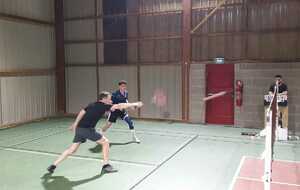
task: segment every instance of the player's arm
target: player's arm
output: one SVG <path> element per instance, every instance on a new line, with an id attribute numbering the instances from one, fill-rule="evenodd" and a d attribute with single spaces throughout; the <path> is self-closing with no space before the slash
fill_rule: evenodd
<path id="1" fill-rule="evenodd" d="M 131 110 L 135 110 L 137 107 L 135 105 L 134 107 L 130 107 Z M 128 95 L 127 93 L 126 102 L 127 103 L 129 103 L 128 99 Z"/>
<path id="2" fill-rule="evenodd" d="M 121 110 L 129 108 L 133 108 L 135 107 L 139 108 L 143 106 L 143 103 L 141 102 L 136 102 L 134 103 L 126 103 L 114 104 L 111 108 L 112 111 L 117 110 L 115 109 Z"/>
<path id="3" fill-rule="evenodd" d="M 279 94 L 282 95 L 288 95 L 288 87 L 284 84 L 283 83 L 284 87 L 283 86 L 284 89 L 282 93 Z"/>
<path id="4" fill-rule="evenodd" d="M 82 109 L 77 116 L 73 124 L 71 125 L 70 130 L 75 130 L 77 127 L 81 119 L 82 119 L 86 112 L 84 109 Z"/>
<path id="5" fill-rule="evenodd" d="M 274 86 L 272 84 L 269 89 L 269 95 L 273 96 L 274 94 Z"/>

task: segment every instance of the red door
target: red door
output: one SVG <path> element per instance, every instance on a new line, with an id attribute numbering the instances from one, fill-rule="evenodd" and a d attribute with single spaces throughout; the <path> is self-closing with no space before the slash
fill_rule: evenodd
<path id="1" fill-rule="evenodd" d="M 233 94 L 234 90 L 234 64 L 207 64 L 206 67 L 206 96 L 207 96 L 223 91 L 230 92 L 222 96 L 218 97 L 214 99 L 208 100 L 206 103 L 206 123 L 215 124 L 225 124 L 232 125 L 234 122 L 234 99 Z"/>

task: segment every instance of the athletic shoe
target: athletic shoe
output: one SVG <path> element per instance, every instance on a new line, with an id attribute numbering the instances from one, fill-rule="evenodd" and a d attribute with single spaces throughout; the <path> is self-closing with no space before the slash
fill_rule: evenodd
<path id="1" fill-rule="evenodd" d="M 104 172 L 109 173 L 117 172 L 119 170 L 114 169 L 113 166 L 112 166 L 109 164 L 105 164 L 104 166 L 103 164 L 102 171 L 106 171 Z"/>
<path id="2" fill-rule="evenodd" d="M 56 166 L 54 165 L 50 165 L 47 169 L 49 173 L 53 173 L 56 168 Z"/>
<path id="3" fill-rule="evenodd" d="M 141 142 L 136 135 L 133 135 L 132 137 L 134 142 L 139 143 Z"/>

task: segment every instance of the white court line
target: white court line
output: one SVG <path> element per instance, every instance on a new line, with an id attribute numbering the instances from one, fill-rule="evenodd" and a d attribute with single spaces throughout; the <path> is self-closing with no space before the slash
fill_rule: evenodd
<path id="1" fill-rule="evenodd" d="M 235 182 L 236 182 L 236 178 L 237 179 L 240 172 L 242 166 L 245 160 L 246 156 L 243 156 L 236 171 L 234 176 L 232 180 L 228 190 L 233 190 Z"/>
<path id="2" fill-rule="evenodd" d="M 272 161 L 286 162 L 291 163 L 295 163 L 300 164 L 300 161 L 295 161 L 287 160 L 275 159 Z M 262 160 L 264 159 L 258 158 L 260 157 L 250 156 L 245 156 L 245 157 L 255 159 Z"/>
<path id="3" fill-rule="evenodd" d="M 24 153 L 28 153 L 38 155 L 42 155 L 56 157 L 60 155 L 61 154 L 52 153 L 42 152 L 30 150 L 17 149 L 13 148 L 0 148 L 0 149 L 8 151 Z M 152 168 L 156 166 L 157 165 L 151 164 L 147 164 L 131 162 L 122 161 L 110 160 L 110 162 L 120 164 L 124 164 L 137 166 L 148 167 Z M 80 160 L 93 161 L 102 162 L 103 160 L 104 159 L 96 158 L 83 157 L 77 156 L 69 156 L 69 158 Z"/>
<path id="4" fill-rule="evenodd" d="M 166 163 L 170 160 L 174 158 L 174 157 L 191 143 L 198 138 L 198 135 L 193 136 L 195 137 L 189 139 L 182 144 L 176 151 L 164 159 L 163 158 L 162 162 L 158 165 L 151 171 L 145 176 L 132 186 L 131 186 L 129 190 L 133 190 L 134 189 L 150 176 L 158 170 Z"/>
<path id="5" fill-rule="evenodd" d="M 43 135 L 36 138 L 30 139 L 25 140 L 17 143 L 12 144 L 8 144 L 7 146 L 12 147 L 27 143 L 42 139 L 43 138 L 45 138 L 53 136 L 58 134 L 62 134 L 68 131 L 68 129 L 63 129 L 65 130 L 60 130 L 52 133 L 46 134 L 48 135 Z"/>
<path id="6" fill-rule="evenodd" d="M 236 179 L 239 179 L 251 181 L 261 182 L 264 183 L 264 181 L 260 179 L 253 178 L 247 177 L 239 177 Z M 295 186 L 300 187 L 300 185 L 298 184 L 293 184 L 281 182 L 272 181 L 271 184 L 277 184 L 282 185 Z"/>

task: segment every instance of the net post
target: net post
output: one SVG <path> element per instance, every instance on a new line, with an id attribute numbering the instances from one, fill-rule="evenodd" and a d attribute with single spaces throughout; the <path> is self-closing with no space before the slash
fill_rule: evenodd
<path id="1" fill-rule="evenodd" d="M 278 123 L 278 119 L 277 114 L 278 110 L 278 106 L 277 97 L 278 87 L 276 84 L 276 86 L 272 100 L 267 111 L 266 124 L 265 128 L 266 132 L 265 145 L 264 168 L 264 190 L 270 190 L 271 188 L 272 174 L 272 166 L 274 154 L 274 150 L 273 149 L 276 137 L 276 130 Z"/>

